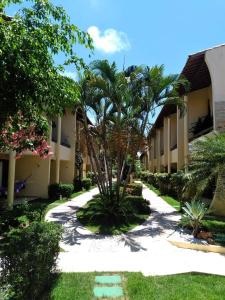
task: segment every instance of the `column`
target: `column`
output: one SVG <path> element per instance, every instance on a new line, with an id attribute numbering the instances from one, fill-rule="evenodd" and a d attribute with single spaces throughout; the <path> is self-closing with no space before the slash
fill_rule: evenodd
<path id="1" fill-rule="evenodd" d="M 59 183 L 60 179 L 60 156 L 61 140 L 61 118 L 62 117 L 58 116 L 57 125 L 57 135 L 56 152 L 56 179 L 56 183 Z"/>
<path id="2" fill-rule="evenodd" d="M 171 149 L 171 120 L 169 116 L 167 119 L 167 134 L 168 138 L 167 149 L 168 156 L 167 157 L 167 172 L 170 173 L 171 173 L 171 152 L 170 147 Z"/>
<path id="3" fill-rule="evenodd" d="M 184 135 L 183 137 L 184 129 L 184 119 L 181 115 L 180 109 L 177 106 L 177 170 L 179 170 L 183 168 L 184 166 Z"/>
<path id="4" fill-rule="evenodd" d="M 185 109 L 184 122 L 184 160 L 185 172 L 189 171 L 188 170 L 188 161 L 189 149 L 188 145 L 189 143 L 189 139 L 188 121 L 188 96 L 184 96 L 184 100 L 186 111 Z"/>
<path id="5" fill-rule="evenodd" d="M 168 153 L 169 155 L 168 150 L 168 137 L 169 139 L 168 133 L 168 129 L 167 118 L 164 117 L 163 124 L 163 131 L 164 147 L 164 166 L 167 170 L 168 168 Z"/>
<path id="6" fill-rule="evenodd" d="M 154 137 L 151 137 L 151 172 L 154 172 L 154 166 L 155 152 L 155 146 Z"/>
<path id="7" fill-rule="evenodd" d="M 160 129 L 157 129 L 156 132 L 156 137 L 157 141 L 156 144 L 157 142 L 156 147 L 157 145 L 156 149 L 157 153 L 156 151 L 157 165 L 157 172 L 160 172 L 161 159 L 160 148 Z"/>
<path id="8" fill-rule="evenodd" d="M 9 156 L 9 166 L 8 179 L 8 183 L 7 200 L 7 205 L 9 210 L 11 210 L 13 209 L 14 197 L 14 193 L 15 177 L 15 173 L 16 159 L 16 155 L 15 151 L 10 151 Z"/>

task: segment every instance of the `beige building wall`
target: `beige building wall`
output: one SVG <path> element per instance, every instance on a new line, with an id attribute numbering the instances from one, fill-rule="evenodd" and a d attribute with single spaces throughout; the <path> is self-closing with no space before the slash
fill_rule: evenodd
<path id="1" fill-rule="evenodd" d="M 211 86 L 209 87 L 192 92 L 187 94 L 188 104 L 188 123 L 189 135 L 191 139 L 192 135 L 190 132 L 191 128 L 193 127 L 194 123 L 198 121 L 198 119 L 207 115 L 208 115 L 209 108 L 212 116 L 212 90 Z"/>
<path id="2" fill-rule="evenodd" d="M 42 159 L 38 156 L 26 155 L 16 161 L 16 165 L 15 178 L 16 180 L 21 181 L 27 179 L 26 188 L 19 193 L 18 196 L 27 196 L 47 198 L 48 196 L 48 186 L 50 182 L 50 158 Z"/>
<path id="3" fill-rule="evenodd" d="M 225 74 L 225 46 L 224 45 L 212 48 L 206 51 L 205 58 L 206 63 L 208 67 L 211 79 L 212 85 L 213 110 L 214 114 L 214 130 L 221 131 L 221 132 L 225 131 L 225 86 L 224 82 Z"/>

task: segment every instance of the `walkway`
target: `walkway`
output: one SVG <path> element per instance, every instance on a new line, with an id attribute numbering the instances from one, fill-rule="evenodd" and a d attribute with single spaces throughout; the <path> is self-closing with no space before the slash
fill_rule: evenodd
<path id="1" fill-rule="evenodd" d="M 146 275 L 158 275 L 173 274 L 187 272 L 201 272 L 225 275 L 225 256 L 214 253 L 205 253 L 200 251 L 181 249 L 171 245 L 168 241 L 173 235 L 173 239 L 179 239 L 179 232 L 175 232 L 180 216 L 174 208 L 169 205 L 162 199 L 156 195 L 145 186 L 143 190 L 143 195 L 145 199 L 150 200 L 152 213 L 147 221 L 126 234 L 118 236 L 111 236 L 97 235 L 92 233 L 86 229 L 77 221 L 75 212 L 88 201 L 98 192 L 97 188 L 90 191 L 77 197 L 73 200 L 68 202 L 53 209 L 47 214 L 46 219 L 63 224 L 65 230 L 64 231 L 63 239 L 60 245 L 65 251 L 60 253 L 58 266 L 64 272 L 118 271 L 140 271 Z M 191 239 L 191 236 L 187 236 L 186 239 Z"/>

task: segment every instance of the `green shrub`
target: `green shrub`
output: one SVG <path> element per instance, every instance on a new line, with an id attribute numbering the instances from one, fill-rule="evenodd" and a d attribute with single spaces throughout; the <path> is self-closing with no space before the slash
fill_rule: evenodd
<path id="1" fill-rule="evenodd" d="M 90 191 L 91 185 L 92 183 L 90 178 L 86 178 L 82 179 L 82 185 L 84 189 L 88 191 L 89 189 Z"/>
<path id="2" fill-rule="evenodd" d="M 155 175 L 157 175 L 148 171 L 143 171 L 145 172 L 141 172 L 140 176 L 141 180 L 154 186 L 156 186 L 156 179 Z"/>
<path id="3" fill-rule="evenodd" d="M 125 197 L 126 200 L 131 206 L 134 212 L 138 213 L 149 214 L 150 212 L 149 201 L 147 201 L 141 196 L 134 196 L 130 195 Z"/>
<path id="4" fill-rule="evenodd" d="M 78 177 L 76 178 L 74 178 L 73 182 L 74 188 L 74 192 L 77 192 L 82 191 L 82 182 L 80 178 Z"/>
<path id="5" fill-rule="evenodd" d="M 170 182 L 171 177 L 170 174 L 166 173 L 156 173 L 155 175 L 156 185 L 159 189 L 162 194 L 169 194 L 171 189 L 171 180 Z"/>
<path id="6" fill-rule="evenodd" d="M 35 222 L 25 228 L 14 229 L 9 232 L 1 245 L 1 280 L 0 280 L 2 288 L 7 288 L 7 292 L 10 296 L 9 299 L 28 300 L 32 299 L 33 300 L 38 299 L 41 293 L 46 289 L 48 284 L 51 279 L 52 272 L 54 272 L 56 267 L 56 261 L 60 250 L 59 243 L 62 231 L 61 226 L 54 223 L 40 222 Z"/>
<path id="7" fill-rule="evenodd" d="M 184 226 L 191 227 L 193 236 L 196 237 L 199 231 L 200 226 L 202 225 L 202 221 L 207 211 L 207 209 L 204 203 L 197 201 L 193 201 L 190 203 L 186 202 L 184 207 L 183 208 L 184 212 L 185 212 L 181 219 L 181 224 Z"/>
<path id="8" fill-rule="evenodd" d="M 128 184 L 126 190 L 127 193 L 134 196 L 142 196 L 142 184 L 136 183 L 131 183 L 133 184 Z"/>
<path id="9" fill-rule="evenodd" d="M 24 203 L 14 206 L 14 209 L 9 211 L 7 210 L 2 212 L 0 216 L 0 235 L 4 235 L 6 233 L 10 230 L 11 227 L 16 228 L 20 226 L 25 226 L 35 221 L 40 221 L 42 217 L 43 212 L 41 206 L 39 209 L 35 210 L 32 209 L 32 205 L 27 203 L 28 202 L 24 202 Z"/>
<path id="10" fill-rule="evenodd" d="M 94 185 L 98 182 L 96 180 L 95 173 L 90 171 L 88 172 L 87 173 L 87 178 L 90 178 L 91 180 L 91 184 Z"/>
<path id="11" fill-rule="evenodd" d="M 74 187 L 73 184 L 50 184 L 49 187 L 48 192 L 50 200 L 51 199 L 59 199 L 61 195 L 64 198 L 69 198 L 73 192 L 74 191 Z"/>

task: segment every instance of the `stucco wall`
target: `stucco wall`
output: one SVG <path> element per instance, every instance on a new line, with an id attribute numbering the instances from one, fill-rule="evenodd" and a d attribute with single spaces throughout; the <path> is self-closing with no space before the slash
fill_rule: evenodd
<path id="1" fill-rule="evenodd" d="M 15 180 L 24 180 L 29 177 L 26 184 L 26 188 L 17 195 L 21 196 L 31 196 L 47 198 L 48 196 L 48 187 L 50 179 L 50 159 L 42 159 L 37 156 L 28 156 L 28 155 L 21 158 L 16 161 L 16 165 Z"/>
<path id="2" fill-rule="evenodd" d="M 213 112 L 214 110 L 214 130 L 221 131 L 225 131 L 225 46 L 221 46 L 211 49 L 207 50 L 205 56 L 205 60 L 209 70 L 212 84 Z"/>
<path id="3" fill-rule="evenodd" d="M 188 94 L 188 123 L 189 135 L 191 138 L 192 134 L 191 135 L 190 131 L 193 126 L 195 122 L 197 122 L 200 117 L 205 117 L 208 113 L 209 108 L 210 110 L 211 115 L 213 114 L 212 109 L 212 90 L 211 86 L 206 88 L 195 91 Z"/>

